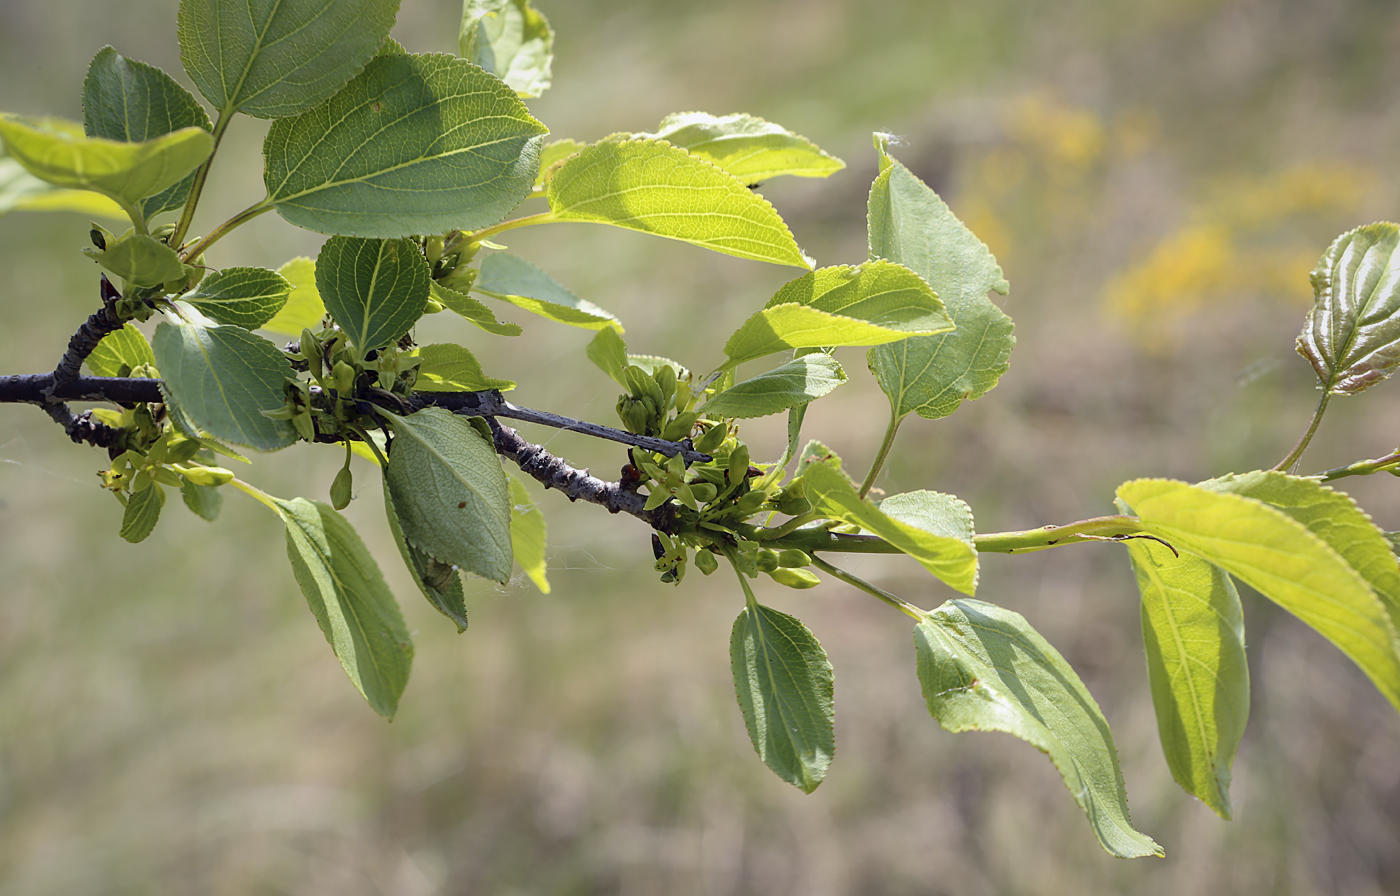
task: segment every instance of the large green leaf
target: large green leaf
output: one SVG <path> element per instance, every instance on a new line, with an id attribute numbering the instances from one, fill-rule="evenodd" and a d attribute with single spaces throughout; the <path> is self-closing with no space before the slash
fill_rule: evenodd
<path id="1" fill-rule="evenodd" d="M 106 335 L 86 359 L 86 363 L 95 375 L 106 377 L 130 376 L 133 369 L 144 364 L 155 366 L 154 356 L 145 335 L 131 322 L 126 322 L 122 328 Z"/>
<path id="2" fill-rule="evenodd" d="M 734 623 L 730 643 L 731 667 L 738 700 L 750 738 L 761 760 L 784 780 L 810 794 L 822 782 L 834 754 L 833 703 L 833 674 L 828 658 L 813 634 L 797 619 L 759 604 L 751 598 Z"/>
<path id="3" fill-rule="evenodd" d="M 1125 788 L 1109 726 L 1097 704 L 1069 664 L 1021 615 L 978 600 L 956 599 L 932 612 L 914 628 L 918 675 L 930 714 L 948 731 L 1003 731 L 1021 738 L 1047 754 L 1063 778 L 1066 786 L 1085 812 L 1104 850 L 1117 857 L 1162 856 L 1164 851 L 1151 839 L 1133 828 L 1128 815 Z"/>
<path id="4" fill-rule="evenodd" d="M 1310 275 L 1316 297 L 1297 342 L 1297 351 L 1311 362 L 1325 390 L 1335 394 L 1356 394 L 1392 375 L 1400 364 L 1400 251 L 1400 227 L 1393 223 L 1378 223 L 1351 230 L 1335 239 Z"/>
<path id="5" fill-rule="evenodd" d="M 739 383 L 712 397 L 700 410 L 709 417 L 749 418 L 770 415 L 805 404 L 830 392 L 847 380 L 846 373 L 830 354 L 818 352 L 796 358 L 774 369 Z"/>
<path id="6" fill-rule="evenodd" d="M 490 308 L 468 295 L 446 287 L 434 281 L 431 285 L 431 296 L 447 308 L 483 330 L 496 335 L 517 336 L 524 332 L 518 324 L 498 320 Z"/>
<path id="7" fill-rule="evenodd" d="M 286 356 L 267 340 L 236 327 L 163 322 L 157 327 L 152 346 L 166 396 L 192 425 L 226 442 L 268 452 L 292 444 L 298 436 L 289 420 L 271 419 L 262 412 L 279 410 L 285 403 L 284 382 L 293 375 Z"/>
<path id="8" fill-rule="evenodd" d="M 511 540 L 515 561 L 542 593 L 549 594 L 551 589 L 547 578 L 546 559 L 546 522 L 542 512 L 524 484 L 514 477 L 508 477 L 512 504 L 510 528 Z"/>
<path id="9" fill-rule="evenodd" d="M 204 96 L 223 117 L 238 111 L 260 118 L 279 118 L 300 113 L 325 101 L 343 87 L 378 52 L 393 25 L 399 0 L 180 0 L 178 34 L 184 68 Z"/>
<path id="10" fill-rule="evenodd" d="M 882 511 L 868 500 L 861 498 L 846 476 L 827 463 L 803 464 L 805 492 L 817 512 L 823 517 L 857 525 L 914 558 L 934 576 L 960 592 L 971 595 L 975 592 L 978 575 L 978 554 L 970 540 L 929 531 L 901 521 Z"/>
<path id="11" fill-rule="evenodd" d="M 737 179 L 709 161 L 662 141 L 650 139 L 621 139 L 594 144 L 573 155 L 556 168 L 545 185 L 553 220 L 609 224 L 687 242 L 737 257 L 807 268 L 812 266 L 796 244 L 789 229 L 770 204 Z"/>
<path id="12" fill-rule="evenodd" d="M 315 277 L 315 262 L 309 258 L 301 256 L 290 260 L 279 267 L 277 273 L 291 285 L 292 289 L 286 302 L 273 318 L 262 325 L 262 329 L 285 335 L 299 336 L 303 329 L 318 329 L 325 314 L 325 308 L 316 286 Z"/>
<path id="13" fill-rule="evenodd" d="M 288 554 L 296 579 L 322 631 L 352 682 L 376 712 L 391 719 L 408 679 L 413 655 L 412 643 L 400 611 L 368 549 L 346 519 L 325 503 L 298 498 L 289 501 L 271 499 L 285 524 Z"/>
<path id="14" fill-rule="evenodd" d="M 270 270 L 252 267 L 231 267 L 208 275 L 191 291 L 181 296 L 182 300 L 195 305 L 205 315 L 222 324 L 230 324 L 251 330 L 263 326 L 276 317 L 287 301 L 294 286 L 279 274 Z"/>
<path id="15" fill-rule="evenodd" d="M 481 262 L 479 275 L 471 288 L 475 291 L 509 302 L 523 309 L 556 322 L 593 330 L 611 326 L 621 331 L 623 326 L 613 314 L 578 297 L 547 273 L 523 258 L 505 253 L 493 253 Z"/>
<path id="16" fill-rule="evenodd" d="M 880 501 L 877 506 L 882 513 L 906 525 L 937 535 L 969 542 L 974 538 L 974 523 L 971 508 L 963 501 L 955 496 L 927 490 L 916 490 L 889 496 Z"/>
<path id="17" fill-rule="evenodd" d="M 1365 579 L 1385 606 L 1396 629 L 1400 631 L 1400 571 L 1385 535 L 1351 497 L 1309 478 L 1292 476 L 1276 471 L 1257 471 L 1251 473 L 1227 476 L 1198 484 L 1204 488 L 1232 493 L 1267 503 L 1294 518 L 1338 552 L 1348 564 Z"/>
<path id="18" fill-rule="evenodd" d="M 139 543 L 151 534 L 158 521 L 165 499 L 162 487 L 152 482 L 146 488 L 131 495 L 124 510 L 122 525 L 119 533 L 121 537 L 131 543 Z"/>
<path id="19" fill-rule="evenodd" d="M 464 347 L 454 344 L 430 344 L 417 349 L 421 361 L 415 388 L 420 391 L 480 391 L 493 389 L 503 391 L 514 388 L 515 382 L 486 376 L 474 355 Z"/>
<path id="20" fill-rule="evenodd" d="M 355 79 L 329 101 L 299 116 L 274 122 L 264 142 L 268 199 L 289 222 L 314 231 L 383 238 L 476 229 L 499 222 L 530 192 L 537 170 L 540 139 L 547 132 L 506 85 L 471 63 L 446 55 L 394 55 L 375 58 Z"/>
<path id="21" fill-rule="evenodd" d="M 454 622 L 459 633 L 466 630 L 468 622 L 461 579 L 455 568 L 434 558 L 410 544 L 404 536 L 388 485 L 387 477 L 383 477 L 384 505 L 389 526 L 406 567 L 418 588 L 435 608 Z"/>
<path id="22" fill-rule="evenodd" d="M 459 54 L 494 74 L 523 97 L 538 97 L 550 86 L 554 34 L 546 18 L 531 6 L 529 0 L 465 0 L 459 35 Z"/>
<path id="23" fill-rule="evenodd" d="M 881 171 L 871 189 L 868 212 L 870 258 L 884 258 L 904 264 L 923 277 L 940 297 L 957 329 L 949 334 L 918 337 L 869 351 L 869 364 L 898 419 L 912 412 L 931 419 L 948 416 L 966 399 L 977 399 L 993 388 L 1007 368 L 1014 341 L 1012 320 L 986 297 L 989 290 L 1004 294 L 1010 289 L 991 251 L 956 217 L 936 193 L 887 153 L 887 137 L 876 135 Z"/>
<path id="24" fill-rule="evenodd" d="M 335 236 L 324 242 L 316 262 L 315 273 L 318 292 L 326 308 L 357 348 L 364 352 L 387 345 L 403 336 L 423 314 L 430 294 L 430 270 L 424 255 L 414 242 L 408 239 L 382 240 Z"/>
<path id="25" fill-rule="evenodd" d="M 85 190 L 58 188 L 32 175 L 17 161 L 8 157 L 0 140 L 0 216 L 16 211 L 70 211 L 80 213 L 90 218 L 97 217 L 126 220 L 127 215 L 118 204 L 106 196 Z"/>
<path id="26" fill-rule="evenodd" d="M 1179 785 L 1227 820 L 1231 817 L 1230 785 L 1232 763 L 1243 736 L 1249 712 L 1250 693 L 1242 609 L 1233 581 L 1222 569 L 1190 553 L 1178 552 L 1149 539 L 1125 540 L 1141 595 L 1141 620 L 1151 690 L 1158 723 L 1159 736 L 1168 766 Z M 1122 512 L 1133 512 L 1120 501 Z"/>
<path id="27" fill-rule="evenodd" d="M 148 235 L 131 232 L 118 240 L 108 243 L 105 249 L 84 247 L 80 250 L 112 273 L 120 277 L 129 284 L 141 287 L 157 286 L 173 280 L 182 280 L 185 274 L 185 267 L 181 262 L 177 253 L 165 243 Z"/>
<path id="28" fill-rule="evenodd" d="M 83 87 L 84 128 L 88 136 L 128 142 L 141 142 L 187 127 L 199 127 L 212 132 L 212 125 L 205 110 L 191 94 L 160 69 L 123 57 L 110 46 L 99 51 L 91 61 Z M 181 207 L 185 202 L 194 176 L 192 172 L 178 183 L 138 203 L 141 212 L 147 219 L 161 212 Z"/>
<path id="29" fill-rule="evenodd" d="M 810 141 L 780 126 L 751 115 L 743 114 L 716 116 L 698 112 L 672 114 L 661 121 L 656 134 L 645 135 L 665 140 L 694 154 L 707 158 L 747 184 L 755 184 L 776 176 L 826 177 L 846 167 L 843 161 L 826 153 Z"/>
<path id="30" fill-rule="evenodd" d="M 725 347 L 730 366 L 784 349 L 874 345 L 905 339 L 913 335 L 946 332 L 954 327 L 941 302 L 920 276 L 899 264 L 879 259 L 857 266 L 839 266 L 819 269 L 785 284 L 762 309 L 742 325 L 728 340 Z"/>
<path id="31" fill-rule="evenodd" d="M 466 419 L 439 408 L 427 408 L 406 417 L 391 417 L 395 438 L 385 474 L 404 535 L 411 546 L 440 561 L 503 583 L 510 578 L 513 560 L 510 536 L 511 502 L 506 478 L 491 443 Z"/>
<path id="32" fill-rule="evenodd" d="M 1174 481 L 1145 479 L 1128 482 L 1118 488 L 1118 497 L 1137 513 L 1145 530 L 1230 572 L 1307 623 L 1353 659 L 1395 706 L 1400 709 L 1400 648 L 1388 610 L 1362 575 L 1326 541 L 1284 511 L 1257 500 Z"/>
<path id="33" fill-rule="evenodd" d="M 30 118 L 0 113 L 0 135 L 10 156 L 35 177 L 57 186 L 95 191 L 132 208 L 139 200 L 156 195 L 178 183 L 209 157 L 215 144 L 211 135 L 201 127 L 188 127 L 140 142 L 126 142 L 87 136 L 79 123 L 53 118 Z"/>

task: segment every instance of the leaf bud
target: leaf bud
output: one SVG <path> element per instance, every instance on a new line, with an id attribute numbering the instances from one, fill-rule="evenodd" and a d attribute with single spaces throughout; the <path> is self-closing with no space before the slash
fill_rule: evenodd
<path id="1" fill-rule="evenodd" d="M 351 502 L 353 481 L 351 470 L 348 465 L 341 468 L 334 479 L 330 489 L 331 505 L 337 510 L 342 510 Z"/>
<path id="2" fill-rule="evenodd" d="M 739 498 L 736 504 L 736 508 L 741 514 L 746 515 L 752 514 L 758 511 L 766 501 L 766 494 L 762 491 L 750 491 Z"/>
<path id="3" fill-rule="evenodd" d="M 777 553 L 770 550 L 762 550 L 756 554 L 755 562 L 757 569 L 762 572 L 771 573 L 779 568 L 779 559 Z"/>
<path id="4" fill-rule="evenodd" d="M 806 552 L 796 549 L 788 549 L 778 552 L 777 557 L 779 566 L 785 568 L 800 568 L 805 567 L 811 564 L 812 558 Z"/>
<path id="5" fill-rule="evenodd" d="M 343 361 L 336 361 L 333 370 L 333 379 L 334 385 L 342 398 L 348 398 L 353 395 L 356 372 L 355 368 Z"/>
<path id="6" fill-rule="evenodd" d="M 716 498 L 719 490 L 715 484 L 703 480 L 690 483 L 689 488 L 696 501 L 703 503 L 708 503 Z"/>
<path id="7" fill-rule="evenodd" d="M 177 434 L 173 434 L 168 437 L 166 463 L 183 463 L 193 458 L 202 446 L 198 441 L 185 438 Z"/>
<path id="8" fill-rule="evenodd" d="M 151 473 L 154 481 L 169 486 L 177 488 L 181 486 L 180 477 L 176 472 L 168 467 L 162 466 L 151 468 Z"/>
<path id="9" fill-rule="evenodd" d="M 310 411 L 303 411 L 293 415 L 291 420 L 299 435 L 307 442 L 315 442 L 316 438 L 316 432 Z"/>
<path id="10" fill-rule="evenodd" d="M 721 445 L 726 437 L 728 428 L 726 424 L 720 423 L 713 423 L 703 434 L 693 441 L 693 446 L 696 451 L 706 454 L 713 454 Z"/>
<path id="11" fill-rule="evenodd" d="M 696 551 L 694 559 L 694 565 L 703 574 L 707 576 L 713 573 L 718 567 L 718 560 L 712 552 L 706 549 L 700 549 Z"/>
<path id="12" fill-rule="evenodd" d="M 308 328 L 303 328 L 300 338 L 299 347 L 301 356 L 307 362 L 309 371 L 312 377 L 319 382 L 324 376 L 324 361 L 321 344 L 312 331 Z"/>
<path id="13" fill-rule="evenodd" d="M 662 438 L 671 441 L 678 441 L 686 437 L 691 430 L 698 416 L 696 412 L 691 411 L 678 414 L 676 418 L 667 423 L 662 433 Z"/>
<path id="14" fill-rule="evenodd" d="M 808 570 L 779 567 L 768 574 L 774 581 L 791 588 L 802 590 L 820 585 L 820 579 Z"/>
<path id="15" fill-rule="evenodd" d="M 187 480 L 196 485 L 214 487 L 225 485 L 234 478 L 233 472 L 225 468 L 206 466 L 194 466 L 178 470 Z"/>

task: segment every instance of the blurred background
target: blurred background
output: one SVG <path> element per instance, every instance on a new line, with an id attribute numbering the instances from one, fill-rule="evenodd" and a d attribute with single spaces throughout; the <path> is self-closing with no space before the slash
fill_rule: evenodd
<path id="1" fill-rule="evenodd" d="M 727 634 L 743 599 L 725 575 L 659 584 L 642 525 L 535 490 L 549 522 L 549 596 L 527 582 L 467 584 L 472 627 L 461 636 L 416 594 L 388 537 L 372 469 L 357 467 L 360 498 L 348 511 L 400 598 L 417 646 L 415 672 L 392 724 L 376 717 L 347 681 L 295 588 L 277 519 L 233 492 L 212 526 L 171 502 L 155 535 L 135 547 L 119 540 L 120 506 L 96 486 L 101 452 L 75 447 L 35 408 L 7 407 L 0 416 L 0 887 L 15 894 L 939 894 L 1086 893 L 1383 894 L 1400 892 L 1400 718 L 1346 658 L 1291 617 L 1244 589 L 1254 706 L 1232 785 L 1236 820 L 1227 824 L 1176 788 L 1161 756 L 1142 658 L 1136 593 L 1124 552 L 1108 544 L 984 560 L 979 597 L 1021 611 L 1078 669 L 1115 730 L 1135 824 L 1165 846 L 1166 859 L 1125 862 L 1107 858 L 1046 757 L 1006 734 L 946 734 L 928 717 L 917 685 L 908 619 L 836 582 L 806 593 L 761 585 L 760 600 L 802 618 L 824 643 L 835 668 L 838 754 L 825 784 L 809 797 L 778 781 L 753 755 L 728 680 Z M 971 502 L 981 532 L 1063 523 L 1112 511 L 1113 488 L 1134 476 L 1204 477 L 1271 466 L 1293 445 L 1315 403 L 1313 374 L 1292 346 L 1312 296 L 1306 273 L 1338 232 L 1398 214 L 1400 6 L 1380 0 L 982 0 L 715 2 L 540 2 L 558 31 L 553 90 L 530 106 L 559 138 L 651 130 L 670 111 L 752 112 L 804 134 L 849 164 L 829 181 L 777 180 L 762 187 L 821 265 L 863 261 L 874 129 L 901 136 L 895 155 L 940 192 L 996 252 L 1013 287 L 1002 303 L 1018 324 L 1011 370 L 994 392 L 942 422 L 908 420 L 880 488 L 948 490 Z M 510 246 L 625 322 L 629 347 L 707 369 L 719 361 L 721 340 L 794 273 L 605 227 L 516 230 Z M 86 61 L 104 43 L 181 78 L 173 0 L 0 2 L 0 109 L 78 117 Z M 96 273 L 77 257 L 88 223 L 71 213 L 0 218 L 3 373 L 49 370 L 96 299 Z M 583 359 L 589 333 L 499 310 L 527 330 L 513 342 L 435 316 L 419 325 L 420 341 L 464 341 L 492 375 L 518 380 L 515 402 L 610 423 L 617 389 Z M 804 429 L 863 470 L 876 452 L 887 408 L 856 350 L 848 353 L 852 381 L 815 407 Z M 1332 405 L 1304 472 L 1380 455 L 1396 446 L 1396 385 Z M 267 123 L 241 118 L 228 133 L 196 232 L 261 198 L 259 145 Z M 273 494 L 324 498 L 341 456 L 330 448 L 260 457 L 241 474 Z M 222 242 L 212 262 L 276 266 L 322 241 L 269 215 Z M 412 51 L 454 51 L 459 7 L 450 0 L 406 0 L 394 35 Z M 845 565 L 928 609 L 954 595 L 909 561 L 870 556 Z M 526 427 L 524 435 L 605 476 L 625 459 L 614 446 Z M 1384 529 L 1400 529 L 1400 483 L 1346 480 Z M 776 457 L 782 425 L 747 424 L 745 435 Z"/>

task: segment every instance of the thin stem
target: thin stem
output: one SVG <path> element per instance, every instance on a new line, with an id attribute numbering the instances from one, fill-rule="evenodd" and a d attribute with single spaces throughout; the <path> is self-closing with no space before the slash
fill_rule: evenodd
<path id="1" fill-rule="evenodd" d="M 972 541 L 979 552 L 1022 553 L 1089 541 L 1119 541 L 1141 535 L 1143 531 L 1138 517 L 1124 515 L 1116 515 L 1088 519 L 1061 526 L 1051 526 L 1021 531 L 975 535 Z"/>
<path id="2" fill-rule="evenodd" d="M 212 133 L 214 146 L 209 157 L 197 170 L 186 201 L 175 229 L 169 240 L 169 245 L 178 249 L 188 231 L 205 184 L 214 158 L 217 153 L 222 137 L 233 117 L 220 112 L 214 125 Z M 187 257 L 198 257 L 193 254 Z"/>
<path id="3" fill-rule="evenodd" d="M 1309 427 L 1300 438 L 1288 455 L 1272 469 L 1279 471 L 1285 471 L 1295 467 L 1317 430 L 1331 396 L 1331 391 L 1325 389 L 1314 411 Z"/>
<path id="4" fill-rule="evenodd" d="M 120 200 L 116 200 L 121 208 L 126 213 L 133 224 L 135 232 L 140 235 L 149 235 L 148 225 L 145 218 L 135 204 Z"/>
<path id="5" fill-rule="evenodd" d="M 746 575 L 741 571 L 733 548 L 725 548 L 724 553 L 739 580 L 746 599 L 746 604 L 750 611 L 757 611 L 757 601 Z"/>
<path id="6" fill-rule="evenodd" d="M 859 497 L 864 498 L 872 487 L 890 452 L 903 417 L 896 416 L 893 406 L 891 406 L 891 417 L 878 453 L 869 471 L 859 489 Z"/>
<path id="7" fill-rule="evenodd" d="M 476 242 L 487 239 L 498 234 L 515 228 L 553 222 L 555 219 L 552 211 L 548 211 L 515 219 L 508 220 L 472 233 L 468 235 L 469 241 Z"/>
<path id="8" fill-rule="evenodd" d="M 1360 461 L 1341 467 L 1331 469 L 1315 475 L 1316 478 L 1323 482 L 1346 477 L 1360 475 L 1369 475 L 1380 472 L 1393 472 L 1400 463 L 1400 450 L 1389 455 L 1372 460 Z"/>
<path id="9" fill-rule="evenodd" d="M 257 500 L 282 517 L 283 513 L 272 496 L 246 482 L 235 477 L 228 482 L 241 491 Z"/>
<path id="10" fill-rule="evenodd" d="M 927 620 L 927 613 L 918 607 L 876 586 L 817 557 L 813 557 L 813 565 L 829 575 L 877 598 L 920 622 Z"/>
<path id="11" fill-rule="evenodd" d="M 244 210 L 221 224 L 182 253 L 181 260 L 187 264 L 196 259 L 221 238 L 242 224 L 270 210 L 275 207 L 265 199 Z"/>
<path id="12" fill-rule="evenodd" d="M 781 538 L 790 534 L 808 523 L 820 518 L 819 514 L 813 510 L 809 512 L 792 518 L 777 527 L 769 528 L 760 528 L 755 531 L 755 540 L 763 541 Z"/>

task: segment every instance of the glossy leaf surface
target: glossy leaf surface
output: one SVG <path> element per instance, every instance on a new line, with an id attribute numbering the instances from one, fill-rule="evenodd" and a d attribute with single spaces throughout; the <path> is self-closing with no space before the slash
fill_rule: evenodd
<path id="1" fill-rule="evenodd" d="M 622 325 L 613 314 L 577 296 L 544 271 L 525 259 L 505 253 L 493 253 L 482 261 L 478 277 L 471 290 L 511 303 L 525 310 L 556 322 L 588 329 L 599 329 L 610 326 L 622 330 Z"/>
<path id="2" fill-rule="evenodd" d="M 499 222 L 530 192 L 537 171 L 540 137 L 547 132 L 509 88 L 473 64 L 447 55 L 392 55 L 375 58 L 347 87 L 326 103 L 296 117 L 274 122 L 264 143 L 268 199 L 287 221 L 313 231 L 382 238 L 475 229 Z"/>
<path id="3" fill-rule="evenodd" d="M 974 536 L 974 523 L 971 508 L 963 501 L 955 496 L 927 490 L 917 490 L 892 495 L 880 501 L 877 506 L 882 513 L 906 525 L 940 536 L 971 542 Z"/>
<path id="4" fill-rule="evenodd" d="M 868 211 L 870 258 L 885 258 L 905 265 L 923 277 L 942 300 L 957 329 L 950 333 L 916 338 L 873 349 L 868 358 L 871 371 L 890 400 L 897 419 L 913 412 L 932 420 L 952 414 L 964 399 L 976 399 L 992 389 L 1007 368 L 1014 341 L 1012 320 L 986 297 L 989 290 L 1004 294 L 1010 288 L 989 248 L 965 227 L 938 196 L 903 165 L 888 155 L 886 138 L 877 138 L 881 172 L 871 188 Z"/>
<path id="5" fill-rule="evenodd" d="M 391 418 L 395 436 L 386 475 L 402 530 L 409 544 L 440 561 L 500 582 L 509 580 L 512 568 L 512 551 L 509 532 L 511 503 L 506 478 L 491 443 L 466 419 L 439 408 L 427 408 L 409 416 Z"/>
<path id="6" fill-rule="evenodd" d="M 430 291 L 430 271 L 426 260 L 419 248 L 409 239 L 381 240 L 337 236 L 325 241 L 316 262 L 315 274 L 318 293 L 326 308 L 357 348 L 364 351 L 385 346 L 403 336 L 423 314 Z"/>
<path id="7" fill-rule="evenodd" d="M 519 336 L 524 330 L 517 324 L 498 320 L 493 311 L 482 303 L 466 294 L 442 286 L 435 281 L 431 285 L 431 296 L 447 308 L 483 330 L 496 335 Z"/>
<path id="8" fill-rule="evenodd" d="M 731 667 L 738 700 L 750 738 L 761 760 L 781 778 L 807 793 L 813 792 L 825 777 L 835 750 L 833 722 L 833 674 L 827 656 L 811 632 L 796 618 L 750 601 L 733 624 L 730 647 Z"/>
<path id="9" fill-rule="evenodd" d="M 977 551 L 969 540 L 935 533 L 902 522 L 883 512 L 870 501 L 861 498 L 846 476 L 827 463 L 804 464 L 803 476 L 807 495 L 815 510 L 824 517 L 852 524 L 882 538 L 917 561 L 934 576 L 960 592 L 971 595 L 975 592 L 978 573 Z"/>
<path id="10" fill-rule="evenodd" d="M 261 327 L 276 317 L 286 303 L 293 288 L 292 284 L 278 273 L 266 269 L 249 267 L 231 267 L 209 274 L 192 291 L 181 296 L 181 300 L 194 304 L 203 314 L 220 323 L 238 326 L 249 330 Z"/>
<path id="11" fill-rule="evenodd" d="M 236 327 L 163 322 L 156 329 L 152 349 L 168 396 L 192 425 L 225 442 L 268 452 L 292 444 L 298 437 L 290 421 L 268 418 L 262 411 L 275 411 L 285 406 L 284 383 L 293 373 L 285 356 L 267 340 Z"/>
<path id="12" fill-rule="evenodd" d="M 913 335 L 945 332 L 954 326 L 938 297 L 918 275 L 903 266 L 883 260 L 875 260 L 859 266 L 825 267 L 783 285 L 759 312 L 748 319 L 728 340 L 724 349 L 731 365 L 787 349 L 874 345 L 908 338 Z"/>
<path id="13" fill-rule="evenodd" d="M 104 47 L 91 61 L 83 87 L 83 109 L 84 129 L 88 136 L 137 143 L 188 127 L 197 127 L 211 132 L 212 125 L 205 110 L 191 94 L 160 69 L 123 57 L 111 47 Z M 148 219 L 156 214 L 181 207 L 186 200 L 194 175 L 190 173 L 176 184 L 137 203 L 142 213 Z"/>
<path id="14" fill-rule="evenodd" d="M 744 183 L 707 160 L 661 141 L 646 139 L 608 140 L 587 147 L 561 164 L 547 181 L 546 194 L 554 220 L 608 224 L 681 241 L 742 258 L 808 268 L 812 265 L 797 246 L 790 231 L 769 202 L 747 189 Z"/>
<path id="15" fill-rule="evenodd" d="M 698 112 L 672 114 L 663 119 L 653 137 L 664 140 L 710 160 L 747 184 L 755 184 L 776 176 L 826 177 L 844 168 L 844 162 L 826 153 L 810 141 L 780 126 L 751 115 L 743 114 L 716 116 Z"/>
<path id="16" fill-rule="evenodd" d="M 1177 552 L 1149 539 L 1125 540 L 1141 596 L 1141 620 L 1151 691 L 1164 755 L 1177 783 L 1227 821 L 1231 816 L 1230 784 L 1233 764 L 1249 715 L 1250 693 L 1242 609 L 1234 584 L 1226 572 L 1193 554 Z"/>
<path id="17" fill-rule="evenodd" d="M 1162 848 L 1132 826 L 1128 815 L 1125 787 L 1109 727 L 1095 700 L 1063 657 L 1018 614 L 981 601 L 960 599 L 947 602 L 915 627 L 918 674 L 930 714 L 948 731 L 1001 731 L 1016 735 L 1047 754 L 1087 817 L 1104 850 L 1117 857 L 1163 856 Z"/>
<path id="18" fill-rule="evenodd" d="M 1380 222 L 1347 232 L 1334 241 L 1310 275 L 1316 297 L 1297 342 L 1297 351 L 1311 362 L 1324 389 L 1334 394 L 1356 394 L 1392 375 L 1400 364 L 1400 225 Z"/>
<path id="19" fill-rule="evenodd" d="M 1145 530 L 1230 572 L 1311 626 L 1354 660 L 1393 704 L 1400 708 L 1400 651 L 1389 612 L 1364 577 L 1324 540 L 1284 511 L 1254 499 L 1167 480 L 1136 480 L 1120 486 L 1117 496 L 1137 513 Z"/>
<path id="20" fill-rule="evenodd" d="M 297 581 L 323 633 L 353 684 L 377 713 L 392 719 L 409 675 L 414 650 L 398 606 L 368 550 L 348 521 L 327 504 L 299 498 L 288 501 L 272 499 L 285 525 L 288 555 Z"/>
<path id="21" fill-rule="evenodd" d="M 134 368 L 143 364 L 155 365 L 154 355 L 144 334 L 132 322 L 127 322 L 122 328 L 105 336 L 87 358 L 86 363 L 95 375 L 107 377 L 129 376 Z"/>
<path id="22" fill-rule="evenodd" d="M 378 52 L 394 23 L 399 0 L 192 0 L 180 0 L 178 31 L 182 62 L 191 79 L 214 108 L 225 115 L 238 111 L 259 118 L 277 118 L 297 114 L 321 103 L 341 89 Z"/>
<path id="23" fill-rule="evenodd" d="M 709 417 L 749 418 L 778 413 L 807 403 L 827 394 L 846 381 L 846 373 L 833 357 L 821 352 L 798 357 L 774 369 L 739 383 L 712 397 L 700 410 Z"/>
<path id="24" fill-rule="evenodd" d="M 550 86 L 554 34 L 546 18 L 531 6 L 530 0 L 466 0 L 459 35 L 459 54 L 495 75 L 523 97 L 538 97 Z"/>
<path id="25" fill-rule="evenodd" d="M 419 376 L 414 388 L 421 391 L 478 391 L 494 389 L 504 391 L 514 388 L 515 382 L 486 376 L 474 355 L 464 347 L 454 344 L 431 344 L 417 349 L 420 359 Z"/>

